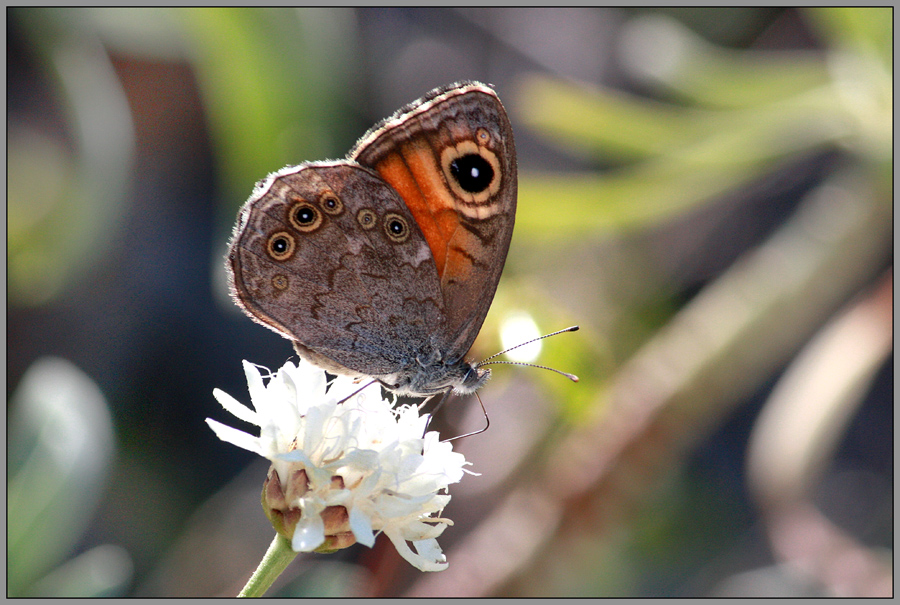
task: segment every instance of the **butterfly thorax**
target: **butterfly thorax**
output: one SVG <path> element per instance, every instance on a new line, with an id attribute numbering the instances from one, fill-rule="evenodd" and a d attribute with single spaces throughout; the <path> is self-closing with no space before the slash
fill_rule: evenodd
<path id="1" fill-rule="evenodd" d="M 490 376 L 490 370 L 478 367 L 467 361 L 462 359 L 452 363 L 438 362 L 418 362 L 415 366 L 387 375 L 375 376 L 389 390 L 399 395 L 418 396 L 429 396 L 451 390 L 458 394 L 469 394 L 483 386 Z"/>
<path id="2" fill-rule="evenodd" d="M 425 397 L 452 390 L 459 394 L 470 394 L 485 384 L 490 375 L 490 369 L 480 368 L 464 359 L 453 361 L 441 359 L 439 349 L 435 349 L 429 354 L 418 354 L 411 361 L 399 362 L 397 371 L 381 374 L 361 369 L 352 369 L 348 365 L 342 365 L 295 340 L 294 349 L 304 359 L 332 373 L 344 375 L 374 378 L 391 391 L 401 396 Z"/>

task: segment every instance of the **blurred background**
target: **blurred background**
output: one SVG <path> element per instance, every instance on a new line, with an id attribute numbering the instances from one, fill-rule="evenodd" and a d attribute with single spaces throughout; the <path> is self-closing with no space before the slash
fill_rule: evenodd
<path id="1" fill-rule="evenodd" d="M 534 361 L 580 375 L 577 385 L 544 370 L 499 365 L 480 394 L 492 419 L 489 431 L 454 443 L 480 474 L 453 486 L 446 515 L 456 522 L 439 538 L 451 566 L 444 572 L 424 575 L 405 563 L 386 540 L 330 555 L 299 555 L 269 594 L 284 596 L 881 596 L 892 595 L 893 487 L 892 224 L 893 9 L 749 9 L 382 9 L 11 9 L 7 11 L 8 596 L 234 596 L 247 580 L 274 535 L 258 503 L 267 463 L 216 439 L 203 418 L 238 424 L 211 397 L 217 387 L 248 403 L 241 359 L 276 369 L 294 354 L 289 342 L 245 317 L 226 295 L 224 258 L 235 215 L 257 180 L 285 165 L 342 156 L 371 125 L 432 88 L 464 78 L 494 84 L 515 129 L 520 179 L 517 224 L 503 278 L 472 357 L 481 359 L 532 334 L 579 324 L 582 330 L 546 340 Z M 442 436 L 458 435 L 484 425 L 477 402 L 456 398 L 440 412 Z"/>

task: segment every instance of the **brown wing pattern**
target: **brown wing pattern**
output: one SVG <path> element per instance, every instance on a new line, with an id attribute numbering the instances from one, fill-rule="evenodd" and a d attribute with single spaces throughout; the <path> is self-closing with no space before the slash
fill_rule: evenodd
<path id="1" fill-rule="evenodd" d="M 402 110 L 376 127 L 359 141 L 349 157 L 373 169 L 400 194 L 423 234 L 434 258 L 447 316 L 446 337 L 450 355 L 462 356 L 468 350 L 489 309 L 505 260 L 513 230 L 517 190 L 516 156 L 512 131 L 506 112 L 493 90 L 481 84 L 473 83 L 437 91 L 417 103 Z M 471 167 L 478 169 L 479 178 L 472 179 Z"/>

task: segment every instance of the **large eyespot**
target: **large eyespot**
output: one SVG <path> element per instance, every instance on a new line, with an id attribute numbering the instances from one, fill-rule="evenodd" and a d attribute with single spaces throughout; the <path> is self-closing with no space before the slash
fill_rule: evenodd
<path id="1" fill-rule="evenodd" d="M 456 195 L 467 202 L 480 204 L 486 202 L 499 191 L 502 178 L 500 163 L 495 153 L 486 146 L 479 145 L 485 135 L 490 139 L 489 133 L 482 128 L 475 134 L 479 141 L 469 140 L 462 141 L 452 147 L 448 147 L 442 152 L 441 163 L 445 178 Z"/>
<path id="2" fill-rule="evenodd" d="M 365 230 L 370 230 L 376 226 L 377 222 L 377 215 L 372 209 L 364 208 L 357 213 L 357 220 L 360 226 Z"/>
<path id="3" fill-rule="evenodd" d="M 343 212 L 344 206 L 339 197 L 333 191 L 326 191 L 320 196 L 319 201 L 320 205 L 324 211 L 326 213 L 330 215 L 338 215 Z"/>
<path id="4" fill-rule="evenodd" d="M 288 212 L 288 219 L 291 225 L 300 232 L 308 233 L 314 231 L 320 227 L 324 219 L 321 211 L 311 203 L 302 199 L 298 199 L 290 208 Z"/>
<path id="5" fill-rule="evenodd" d="M 277 261 L 283 261 L 289 259 L 293 254 L 296 248 L 293 236 L 287 232 L 283 231 L 279 231 L 270 236 L 267 243 L 267 252 L 271 258 Z"/>
<path id="6" fill-rule="evenodd" d="M 469 154 L 455 159 L 450 162 L 450 173 L 462 189 L 470 193 L 479 193 L 488 188 L 494 177 L 494 172 L 489 162 L 485 160 L 482 156 L 475 154 Z"/>
<path id="7" fill-rule="evenodd" d="M 386 214 L 384 218 L 384 230 L 389 239 L 396 243 L 401 243 L 407 240 L 410 234 L 410 228 L 405 218 L 398 214 L 390 212 Z"/>

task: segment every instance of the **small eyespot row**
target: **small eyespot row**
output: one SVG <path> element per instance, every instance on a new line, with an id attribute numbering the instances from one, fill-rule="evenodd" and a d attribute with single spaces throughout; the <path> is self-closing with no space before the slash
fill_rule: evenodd
<path id="1" fill-rule="evenodd" d="M 273 260 L 279 261 L 284 261 L 292 257 L 296 248 L 295 238 L 291 234 L 285 231 L 278 231 L 270 236 L 267 242 L 266 251 Z"/>
<path id="2" fill-rule="evenodd" d="M 407 240 L 410 235 L 410 228 L 406 219 L 398 213 L 390 212 L 385 214 L 383 225 L 385 233 L 390 240 L 396 243 L 401 243 Z"/>

